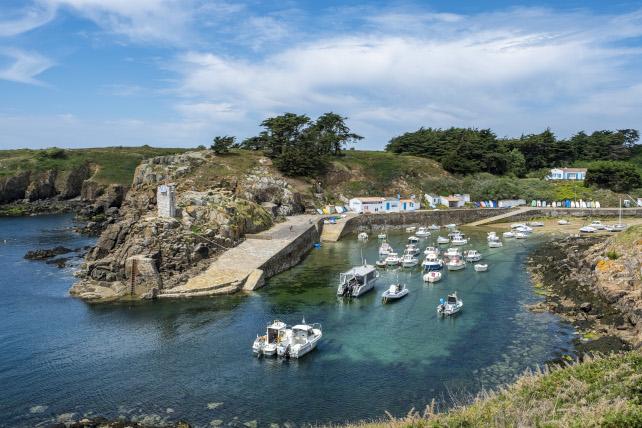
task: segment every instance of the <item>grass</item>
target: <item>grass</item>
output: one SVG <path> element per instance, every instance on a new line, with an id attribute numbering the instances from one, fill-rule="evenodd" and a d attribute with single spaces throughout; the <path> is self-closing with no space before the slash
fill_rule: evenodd
<path id="1" fill-rule="evenodd" d="M 185 152 L 190 149 L 178 148 L 155 148 L 147 146 L 139 147 L 117 147 L 74 149 L 58 149 L 54 148 L 41 150 L 23 149 L 0 151 L 0 177 L 14 174 L 18 172 L 28 170 L 37 172 L 54 169 L 64 171 L 77 167 L 85 163 L 89 163 L 95 167 L 96 171 L 93 179 L 103 184 L 114 183 L 127 185 L 131 183 L 136 166 L 144 159 L 151 157 Z"/>
<path id="2" fill-rule="evenodd" d="M 366 428 L 393 427 L 508 427 L 512 426 L 535 427 L 642 427 L 642 355 L 639 350 L 623 354 L 617 354 L 606 357 L 587 357 L 584 362 L 557 369 L 536 371 L 524 374 L 514 383 L 498 391 L 481 393 L 468 404 L 459 405 L 444 413 L 436 413 L 434 405 L 428 406 L 423 413 L 412 411 L 404 418 L 391 418 L 387 421 L 350 425 Z"/>

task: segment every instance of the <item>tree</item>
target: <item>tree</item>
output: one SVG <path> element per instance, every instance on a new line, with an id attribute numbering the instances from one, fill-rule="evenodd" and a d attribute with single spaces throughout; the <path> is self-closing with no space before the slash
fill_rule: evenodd
<path id="1" fill-rule="evenodd" d="M 221 154 L 228 153 L 230 148 L 235 144 L 236 137 L 232 136 L 217 136 L 213 139 L 213 143 L 210 148 L 217 154 Z"/>
<path id="2" fill-rule="evenodd" d="M 354 143 L 364 138 L 360 135 L 352 133 L 345 123 L 346 118 L 334 113 L 330 112 L 320 116 L 311 127 L 311 131 L 316 133 L 316 137 L 324 152 L 338 156 L 348 143 Z"/>
<path id="3" fill-rule="evenodd" d="M 287 148 L 296 144 L 303 132 L 312 121 L 307 115 L 299 115 L 291 113 L 286 113 L 282 115 L 266 119 L 260 125 L 265 128 L 264 135 L 266 146 L 266 155 L 273 158 L 277 157 Z"/>
<path id="4" fill-rule="evenodd" d="M 617 192 L 621 192 L 628 191 L 634 188 L 642 187 L 642 180 L 634 165 L 625 162 L 609 161 L 599 161 L 590 165 L 587 171 L 585 182 L 585 186 L 595 185 L 599 187 L 610 189 Z"/>

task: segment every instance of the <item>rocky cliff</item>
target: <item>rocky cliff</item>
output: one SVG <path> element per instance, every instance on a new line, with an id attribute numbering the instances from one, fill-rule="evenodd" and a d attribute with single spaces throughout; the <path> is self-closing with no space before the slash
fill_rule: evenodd
<path id="1" fill-rule="evenodd" d="M 539 308 L 546 309 L 559 314 L 573 322 L 584 336 L 580 349 L 588 342 L 597 342 L 593 348 L 599 350 L 623 349 L 642 346 L 642 226 L 634 226 L 616 236 L 607 237 L 572 237 L 558 240 L 545 244 L 546 247 L 536 252 L 530 263 L 536 286 L 546 298 Z"/>
<path id="2" fill-rule="evenodd" d="M 247 233 L 255 233 L 270 227 L 279 217 L 304 212 L 301 196 L 291 188 L 288 182 L 266 164 L 260 163 L 246 171 L 226 170 L 220 158 L 208 150 L 177 155 L 152 158 L 140 164 L 136 170 L 131 188 L 124 197 L 119 219 L 108 225 L 89 254 L 79 275 L 81 279 L 69 292 L 73 295 L 92 301 L 151 298 L 161 289 L 170 289 L 185 282 L 188 278 L 207 267 L 211 258 L 227 248 L 237 245 Z M 175 183 L 177 194 L 177 218 L 157 217 L 156 192 L 158 184 Z M 86 187 L 82 193 L 91 191 Z"/>
<path id="3" fill-rule="evenodd" d="M 90 165 L 84 164 L 68 170 L 62 171 L 55 169 L 51 169 L 40 172 L 32 171 L 22 171 L 15 174 L 0 178 L 0 204 L 8 203 L 24 199 L 31 201 L 41 200 L 56 197 L 60 199 L 70 199 L 79 196 L 84 181 L 88 179 L 91 175 Z"/>

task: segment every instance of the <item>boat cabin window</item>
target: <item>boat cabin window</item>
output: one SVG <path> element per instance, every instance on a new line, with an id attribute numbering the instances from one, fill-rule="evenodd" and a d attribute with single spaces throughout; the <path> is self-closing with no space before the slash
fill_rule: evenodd
<path id="1" fill-rule="evenodd" d="M 447 301 L 450 304 L 455 304 L 457 301 L 457 299 L 453 296 L 448 296 Z"/>

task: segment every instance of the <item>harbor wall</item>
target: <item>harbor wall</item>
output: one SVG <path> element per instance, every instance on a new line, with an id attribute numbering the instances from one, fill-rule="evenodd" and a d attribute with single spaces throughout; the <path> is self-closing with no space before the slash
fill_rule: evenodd
<path id="1" fill-rule="evenodd" d="M 524 221 L 531 220 L 535 218 L 548 217 L 567 217 L 590 218 L 596 219 L 605 218 L 613 219 L 619 216 L 619 208 L 600 208 L 596 209 L 584 208 L 534 208 L 525 212 L 516 212 L 515 215 L 489 223 L 498 223 Z M 642 217 L 642 208 L 622 208 L 622 218 L 631 217 Z"/>
<path id="2" fill-rule="evenodd" d="M 444 226 L 443 225 L 454 223 L 459 225 L 473 222 L 479 220 L 511 212 L 511 208 L 500 208 L 496 209 L 454 209 L 434 211 L 422 210 L 409 212 L 391 213 L 363 214 L 347 219 L 338 239 L 353 232 L 379 230 L 385 228 L 394 229 L 398 229 L 410 226 L 427 226 L 433 224 Z"/>

